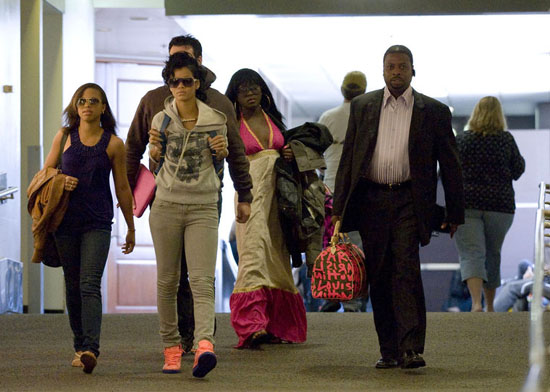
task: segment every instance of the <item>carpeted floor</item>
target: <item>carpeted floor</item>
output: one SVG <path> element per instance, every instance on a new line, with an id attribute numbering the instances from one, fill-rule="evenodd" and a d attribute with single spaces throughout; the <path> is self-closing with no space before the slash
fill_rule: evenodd
<path id="1" fill-rule="evenodd" d="M 232 347 L 237 341 L 226 314 L 217 315 L 218 325 L 216 350 L 219 365 L 204 379 L 194 379 L 191 374 L 193 356 L 186 356 L 182 359 L 182 374 L 166 375 L 161 372 L 163 360 L 156 315 L 104 315 L 101 354 L 93 375 L 86 375 L 81 370 L 70 366 L 72 355 L 72 339 L 66 315 L 0 315 L 0 391 L 163 391 L 445 391 L 468 391 L 499 392 L 520 390 L 528 370 L 529 313 L 429 313 L 426 351 L 424 356 L 428 367 L 415 370 L 376 370 L 373 365 L 379 356 L 371 313 L 308 313 L 308 340 L 305 344 L 264 346 L 262 350 L 237 350 Z M 550 343 L 550 313 L 545 318 L 546 344 Z M 546 359 L 546 385 L 550 385 L 550 360 Z"/>

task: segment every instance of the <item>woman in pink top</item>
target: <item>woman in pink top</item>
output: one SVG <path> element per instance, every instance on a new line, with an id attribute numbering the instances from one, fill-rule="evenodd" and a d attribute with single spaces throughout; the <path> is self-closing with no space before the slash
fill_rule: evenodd
<path id="1" fill-rule="evenodd" d="M 259 74 L 251 69 L 241 69 L 232 76 L 226 94 L 235 105 L 237 117 L 240 121 L 240 134 L 245 146 L 246 154 L 250 162 L 250 172 L 253 182 L 253 199 L 250 218 L 245 224 L 236 223 L 237 246 L 239 257 L 238 276 L 230 299 L 231 315 L 231 322 L 239 338 L 238 348 L 257 347 L 262 343 L 274 343 L 283 341 L 296 343 L 305 341 L 307 329 L 305 310 L 302 299 L 294 283 L 292 275 L 289 253 L 284 242 L 278 215 L 277 200 L 275 195 L 276 179 L 274 168 L 275 161 L 282 155 L 287 160 L 294 159 L 291 149 L 284 145 L 282 115 L 276 108 L 271 92 Z"/>

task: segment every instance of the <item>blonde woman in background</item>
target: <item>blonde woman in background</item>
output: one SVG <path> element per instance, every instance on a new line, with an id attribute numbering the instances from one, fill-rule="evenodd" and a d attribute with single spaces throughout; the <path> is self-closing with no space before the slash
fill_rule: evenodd
<path id="1" fill-rule="evenodd" d="M 496 289 L 500 284 L 501 249 L 505 236 L 512 224 L 515 210 L 514 190 L 511 181 L 519 179 L 525 169 L 525 161 L 521 155 L 513 137 L 507 130 L 506 122 L 499 100 L 494 97 L 488 96 L 481 99 L 475 107 L 467 125 L 467 131 L 457 136 L 457 144 L 463 172 L 465 193 L 465 224 L 460 226 L 456 233 L 456 243 L 459 255 L 462 279 L 466 282 L 472 298 L 472 312 L 482 312 L 482 292 L 484 293 L 486 309 L 489 312 L 495 311 L 493 305 Z"/>

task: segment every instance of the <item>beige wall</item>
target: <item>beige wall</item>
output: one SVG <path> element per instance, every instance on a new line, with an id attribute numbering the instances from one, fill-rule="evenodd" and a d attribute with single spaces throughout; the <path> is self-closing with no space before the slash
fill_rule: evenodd
<path id="1" fill-rule="evenodd" d="M 15 260 L 21 260 L 20 243 L 20 215 L 21 205 L 20 168 L 20 99 L 21 95 L 20 74 L 20 37 L 19 0 L 0 0 L 0 46 L 4 55 L 0 57 L 0 133 L 2 137 L 2 143 L 0 143 L 0 172 L 7 172 L 8 186 L 18 187 L 20 191 L 15 194 L 15 198 L 0 205 L 0 258 L 6 257 Z M 3 86 L 11 86 L 12 92 L 3 92 Z"/>
<path id="2" fill-rule="evenodd" d="M 61 125 L 61 112 L 79 85 L 94 80 L 94 12 L 92 0 L 73 0 L 66 2 L 62 0 L 0 0 L 0 44 L 4 55 L 0 61 L 0 86 L 12 86 L 13 93 L 0 92 L 0 127 L 2 135 L 0 146 L 0 172 L 7 172 L 9 185 L 21 188 L 15 199 L 0 205 L 0 258 L 5 257 L 24 262 L 24 305 L 28 306 L 29 312 L 40 312 L 44 310 L 64 310 L 62 273 L 60 269 L 51 269 L 29 263 L 32 251 L 31 221 L 26 210 L 26 188 L 32 177 L 42 166 L 44 157 L 49 151 L 53 137 Z"/>

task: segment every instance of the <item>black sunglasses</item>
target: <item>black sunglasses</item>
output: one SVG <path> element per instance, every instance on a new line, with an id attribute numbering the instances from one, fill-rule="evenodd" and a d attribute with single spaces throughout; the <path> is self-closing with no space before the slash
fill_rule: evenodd
<path id="1" fill-rule="evenodd" d="M 77 106 L 83 106 L 87 104 L 85 103 L 89 103 L 90 106 L 94 106 L 100 103 L 101 102 L 99 99 L 95 98 L 88 98 L 90 99 L 83 98 L 79 98 L 77 101 Z"/>
<path id="2" fill-rule="evenodd" d="M 192 87 L 197 79 L 189 77 L 185 78 L 172 78 L 168 80 L 168 84 L 171 88 L 175 88 L 179 86 L 182 82 L 184 87 Z"/>

